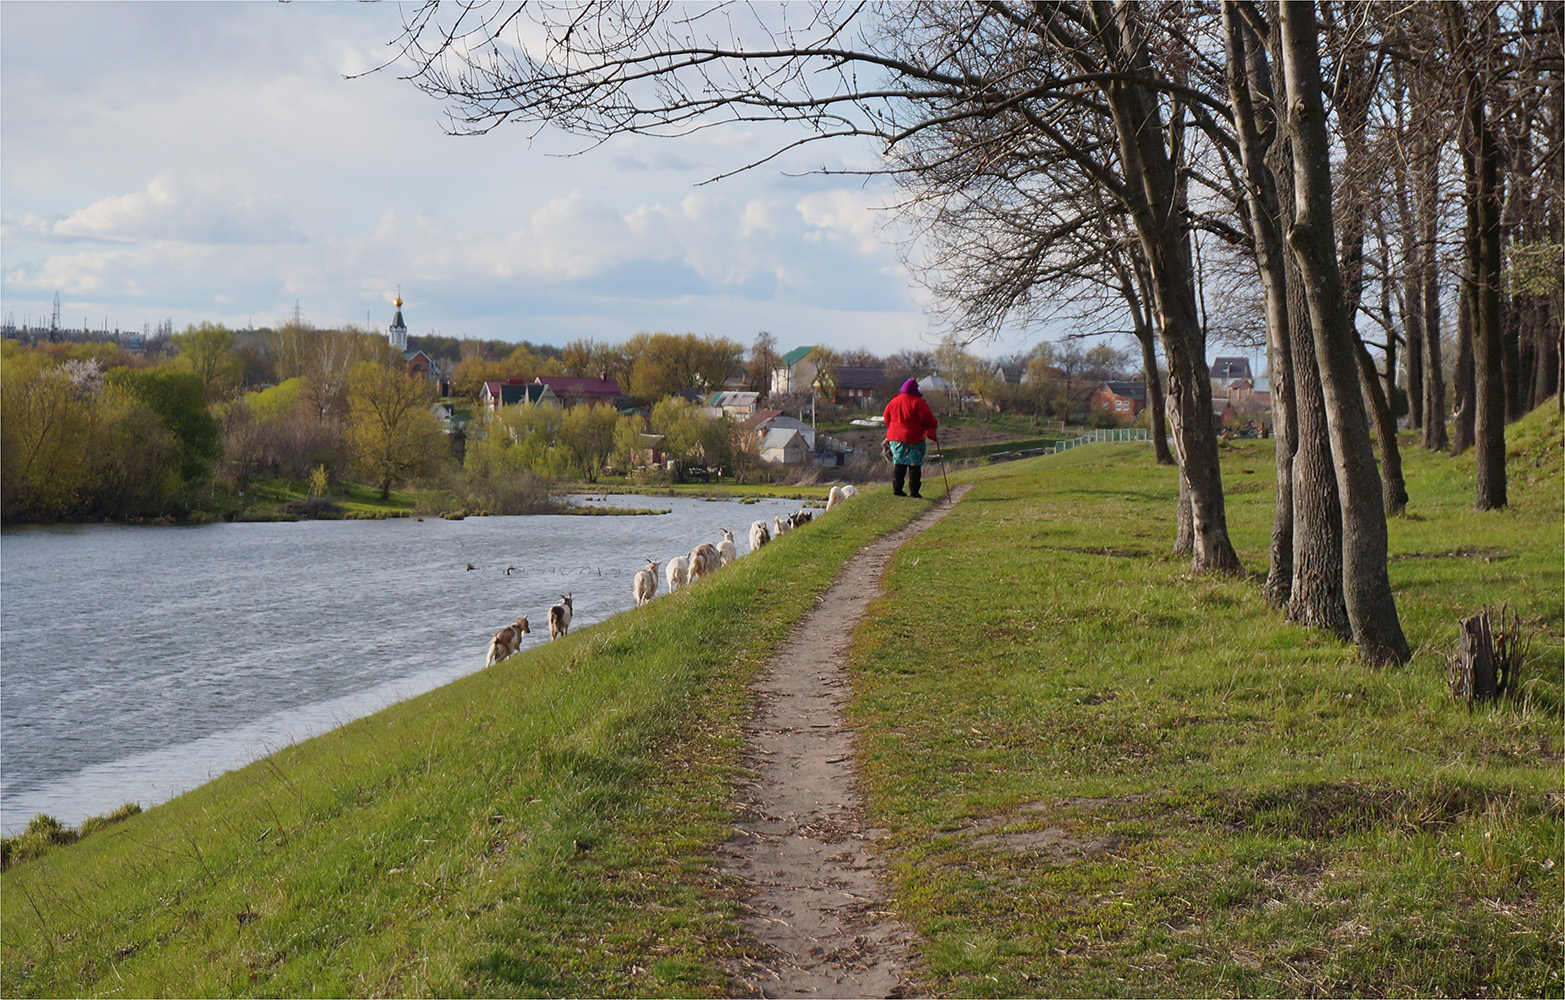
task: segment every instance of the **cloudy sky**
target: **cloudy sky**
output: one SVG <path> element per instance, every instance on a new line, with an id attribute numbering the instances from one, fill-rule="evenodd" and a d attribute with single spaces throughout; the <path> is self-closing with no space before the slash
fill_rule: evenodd
<path id="1" fill-rule="evenodd" d="M 213 320 L 237 327 L 275 324 L 298 308 L 310 323 L 387 325 L 399 286 L 410 332 L 561 344 L 580 336 L 613 343 L 639 331 L 696 332 L 751 342 L 759 330 L 771 331 L 782 348 L 817 342 L 887 353 L 937 340 L 885 228 L 886 191 L 851 178 L 800 174 L 812 167 L 867 165 L 870 147 L 839 142 L 711 185 L 696 185 L 771 148 L 763 135 L 721 129 L 675 140 L 628 139 L 568 158 L 581 140 L 509 127 L 481 137 L 450 137 L 440 130 L 441 106 L 392 72 L 344 79 L 387 60 L 400 23 L 397 4 L 251 3 L 8 3 L 0 6 L 0 319 L 47 325 L 56 293 L 62 301 L 62 326 L 130 329 Z"/>

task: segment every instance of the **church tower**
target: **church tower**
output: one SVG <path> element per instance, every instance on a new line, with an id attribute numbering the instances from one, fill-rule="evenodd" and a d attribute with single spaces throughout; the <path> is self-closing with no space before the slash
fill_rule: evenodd
<path id="1" fill-rule="evenodd" d="M 390 344 L 399 351 L 405 352 L 407 348 L 407 329 L 404 322 L 401 310 L 403 302 L 399 292 L 394 301 L 396 309 L 392 322 L 387 333 Z"/>

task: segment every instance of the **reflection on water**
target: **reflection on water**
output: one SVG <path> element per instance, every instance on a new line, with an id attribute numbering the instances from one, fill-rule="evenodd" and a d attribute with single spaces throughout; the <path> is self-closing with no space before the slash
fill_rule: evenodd
<path id="1" fill-rule="evenodd" d="M 731 528 L 743 553 L 749 522 L 798 508 L 797 501 L 767 500 L 748 505 L 681 498 L 611 497 L 601 503 L 672 510 L 667 515 L 610 517 L 550 516 L 215 525 L 181 528 L 98 525 L 16 529 L 0 536 L 0 825 L 12 833 L 42 810 L 71 825 L 132 800 L 148 807 L 267 753 L 481 669 L 491 632 L 525 613 L 536 629 L 523 646 L 547 640 L 545 609 L 567 590 L 573 594 L 577 628 L 633 607 L 631 579 L 649 557 L 663 561 Z"/>

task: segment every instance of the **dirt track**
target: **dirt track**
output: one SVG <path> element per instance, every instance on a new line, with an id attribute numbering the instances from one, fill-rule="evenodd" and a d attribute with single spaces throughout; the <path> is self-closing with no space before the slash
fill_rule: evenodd
<path id="1" fill-rule="evenodd" d="M 849 694 L 842 662 L 850 635 L 879 591 L 880 578 L 893 551 L 950 512 L 950 504 L 938 503 L 904 527 L 862 549 L 848 564 L 759 682 L 760 710 L 748 729 L 747 765 L 754 775 L 742 807 L 745 817 L 726 846 L 725 868 L 745 885 L 748 927 L 763 950 L 758 959 L 734 971 L 750 995 L 770 997 L 886 997 L 904 994 L 908 931 L 887 913 L 872 843 L 882 831 L 866 830 L 854 780 L 853 743 L 840 711 Z M 952 494 L 959 501 L 965 487 Z"/>

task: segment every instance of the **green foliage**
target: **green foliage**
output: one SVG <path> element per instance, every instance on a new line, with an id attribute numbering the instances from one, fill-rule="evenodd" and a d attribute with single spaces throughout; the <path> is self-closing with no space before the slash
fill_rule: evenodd
<path id="1" fill-rule="evenodd" d="M 89 817 L 83 821 L 78 829 L 71 829 L 52 816 L 40 813 L 31 820 L 23 833 L 14 837 L 0 838 L 0 871 L 7 870 L 13 866 L 44 856 L 56 847 L 69 845 L 141 812 L 141 807 L 136 803 L 127 803 L 110 813 Z"/>
<path id="2" fill-rule="evenodd" d="M 177 351 L 176 360 L 180 367 L 194 374 L 199 380 L 205 401 L 214 402 L 227 396 L 238 386 L 244 364 L 237 351 L 233 333 L 220 324 L 203 322 L 198 325 L 192 325 L 172 338 Z"/>
<path id="3" fill-rule="evenodd" d="M 1543 296 L 1558 295 L 1565 281 L 1565 244 L 1542 242 L 1518 243 L 1510 243 L 1507 250 L 1509 266 L 1506 273 L 1512 295 Z"/>
<path id="4" fill-rule="evenodd" d="M 715 391 L 744 356 L 742 344 L 723 338 L 711 338 L 688 334 L 680 335 L 661 333 L 639 334 L 629 339 L 621 348 L 628 371 L 628 382 L 621 383 L 628 395 L 644 406 L 688 388 Z"/>
<path id="5" fill-rule="evenodd" d="M 151 409 L 177 441 L 180 449 L 180 475 L 189 483 L 197 482 L 209 476 L 213 465 L 221 454 L 220 426 L 206 407 L 201 380 L 195 375 L 163 368 L 134 369 L 118 368 L 107 375 L 107 384 L 119 388 Z"/>
<path id="6" fill-rule="evenodd" d="M 726 417 L 710 417 L 698 406 L 681 397 L 669 397 L 654 405 L 651 416 L 652 431 L 665 437 L 665 451 L 689 464 L 698 464 L 716 468 L 732 463 L 737 447 L 737 427 Z"/>
<path id="7" fill-rule="evenodd" d="M 115 368 L 105 373 L 96 360 L 68 360 L 59 365 L 45 352 L 8 352 L 0 376 L 0 447 L 6 456 L 0 474 L 4 521 L 48 521 L 85 518 L 142 518 L 184 514 L 207 477 L 217 454 L 216 424 L 206 412 L 195 376 L 163 369 Z"/>
<path id="8" fill-rule="evenodd" d="M 555 476 L 565 472 L 564 452 L 554 449 L 564 414 L 559 407 L 526 402 L 509 407 L 492 416 L 480 436 L 470 435 L 463 466 L 472 477 L 506 476 L 524 471 L 536 476 Z"/>
<path id="9" fill-rule="evenodd" d="M 562 416 L 559 431 L 559 443 L 568 456 L 571 464 L 589 483 L 595 483 L 615 450 L 616 432 L 621 422 L 620 414 L 609 404 L 582 405 L 570 408 Z"/>
<path id="10" fill-rule="evenodd" d="M 392 368 L 372 361 L 361 361 L 351 370 L 348 393 L 350 421 L 348 441 L 355 468 L 379 488 L 381 499 L 387 499 L 393 485 L 433 474 L 441 467 L 447 450 L 443 432 L 431 409 L 436 397 L 433 385 L 425 377 L 402 370 L 400 362 Z"/>

